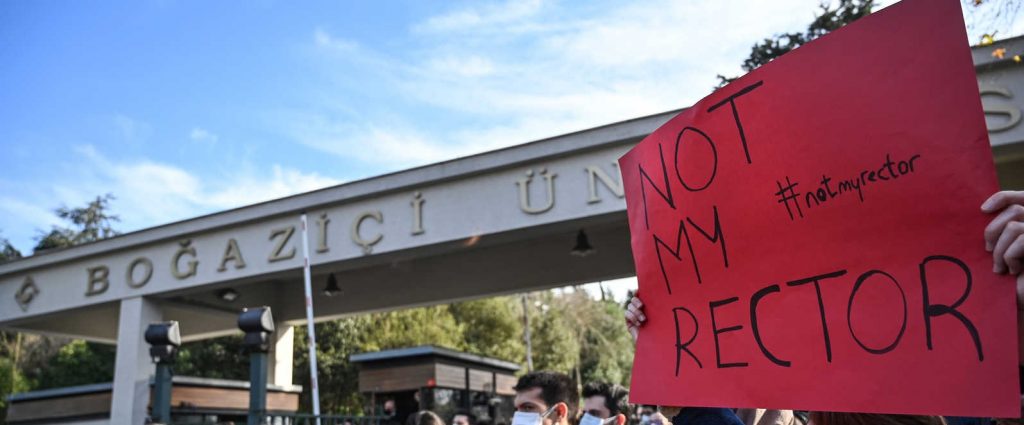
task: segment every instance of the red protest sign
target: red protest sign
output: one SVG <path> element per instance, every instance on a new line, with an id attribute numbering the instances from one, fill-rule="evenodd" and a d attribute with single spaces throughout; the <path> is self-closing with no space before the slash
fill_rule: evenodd
<path id="1" fill-rule="evenodd" d="M 648 318 L 637 345 L 631 392 L 633 402 L 664 405 L 782 408 L 833 411 L 991 416 L 1019 415 L 1014 284 L 1011 278 L 993 274 L 991 256 L 984 250 L 983 229 L 990 218 L 980 212 L 980 204 L 998 189 L 973 67 L 957 0 L 905 0 L 785 55 L 708 96 L 658 129 L 620 160 L 641 295 Z"/>

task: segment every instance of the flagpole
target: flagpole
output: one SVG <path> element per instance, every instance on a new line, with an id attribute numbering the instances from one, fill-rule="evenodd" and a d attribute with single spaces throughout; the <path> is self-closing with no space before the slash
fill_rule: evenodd
<path id="1" fill-rule="evenodd" d="M 302 233 L 302 242 L 304 262 L 303 265 L 304 279 L 305 304 L 307 323 L 307 333 L 309 344 L 309 360 L 312 394 L 313 413 L 316 418 L 316 424 L 320 425 L 320 408 L 317 359 L 316 352 L 316 340 L 313 321 L 313 311 L 311 281 L 311 274 L 309 257 L 308 242 L 307 217 L 304 211 L 301 215 Z"/>

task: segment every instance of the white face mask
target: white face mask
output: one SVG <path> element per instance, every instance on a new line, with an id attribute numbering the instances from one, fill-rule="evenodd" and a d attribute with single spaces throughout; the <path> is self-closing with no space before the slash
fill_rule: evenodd
<path id="1" fill-rule="evenodd" d="M 542 414 L 534 412 L 524 412 L 516 411 L 513 416 L 511 425 L 541 425 L 544 418 L 548 416 L 554 410 L 554 406 L 553 406 Z"/>
<path id="2" fill-rule="evenodd" d="M 581 419 L 578 425 L 607 425 L 613 423 L 617 417 L 614 416 L 607 419 L 602 419 L 592 415 L 586 412 Z"/>

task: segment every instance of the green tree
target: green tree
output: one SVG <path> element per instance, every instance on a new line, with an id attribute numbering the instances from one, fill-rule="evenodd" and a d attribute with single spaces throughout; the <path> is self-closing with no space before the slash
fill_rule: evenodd
<path id="1" fill-rule="evenodd" d="M 371 332 L 367 337 L 362 348 L 366 351 L 376 351 L 422 345 L 436 345 L 458 350 L 464 349 L 464 343 L 461 326 L 457 323 L 447 305 L 434 306 L 371 314 L 371 318 L 375 324 Z"/>
<path id="2" fill-rule="evenodd" d="M 434 306 L 356 316 L 334 321 L 317 324 L 315 328 L 317 340 L 317 354 L 322 412 L 362 413 L 365 402 L 357 387 L 358 368 L 348 361 L 351 354 L 425 345 L 435 345 L 463 351 L 466 346 L 463 336 L 463 328 L 455 319 L 448 305 Z M 297 327 L 294 347 L 295 371 L 295 382 L 309 389 L 309 377 L 308 338 L 304 327 Z M 309 410 L 309 391 L 303 393 L 301 401 L 303 408 Z"/>
<path id="3" fill-rule="evenodd" d="M 98 196 L 84 207 L 70 208 L 63 206 L 55 210 L 55 214 L 60 218 L 69 222 L 74 227 L 65 227 L 53 226 L 50 231 L 40 234 L 34 252 L 55 248 L 62 248 L 100 240 L 117 235 L 119 232 L 113 229 L 112 223 L 120 220 L 118 216 L 109 213 L 109 202 L 115 199 L 111 193 L 103 196 Z"/>
<path id="4" fill-rule="evenodd" d="M 21 252 L 14 247 L 7 238 L 0 237 L 0 263 L 22 257 Z"/>
<path id="5" fill-rule="evenodd" d="M 548 291 L 538 294 L 532 294 L 531 298 L 535 300 L 530 311 L 532 349 L 534 369 L 557 371 L 573 376 L 579 359 L 580 348 L 570 315 L 553 292 Z"/>
<path id="6" fill-rule="evenodd" d="M 27 382 L 14 363 L 13 359 L 0 356 L 0 394 L 5 396 L 0 398 L 0 423 L 5 423 L 6 414 L 8 405 L 6 394 L 10 394 L 25 391 L 29 388 Z"/>
<path id="7" fill-rule="evenodd" d="M 475 354 L 521 363 L 524 361 L 525 347 L 522 336 L 523 328 L 518 297 L 497 297 L 456 303 L 450 305 L 450 310 L 457 323 L 462 326 L 465 350 Z"/>
<path id="8" fill-rule="evenodd" d="M 369 314 L 316 324 L 318 356 L 317 354 L 321 408 L 323 412 L 350 414 L 369 413 L 362 411 L 365 401 L 358 390 L 358 367 L 349 361 L 351 355 L 365 351 L 366 339 L 372 335 L 374 324 Z M 294 381 L 308 390 L 309 387 L 308 337 L 305 326 L 296 328 Z M 309 400 L 310 392 L 305 390 L 302 395 L 302 404 L 306 410 L 311 404 Z"/>
<path id="9" fill-rule="evenodd" d="M 39 372 L 38 378 L 34 385 L 34 389 L 44 389 L 113 381 L 113 375 L 116 347 L 110 345 L 88 342 L 81 340 L 74 340 L 61 348 L 58 352 Z"/>
<path id="10" fill-rule="evenodd" d="M 598 310 L 592 315 L 593 319 L 584 333 L 581 344 L 580 370 L 584 383 L 595 381 L 607 381 L 629 387 L 634 351 L 633 341 L 622 321 L 622 309 L 613 301 L 600 301 L 594 300 L 592 308 Z"/>
<path id="11" fill-rule="evenodd" d="M 83 341 L 7 332 L 0 332 L 0 359 L 10 359 L 9 371 L 0 371 L 4 375 L 0 380 L 0 399 L 5 400 L 10 391 L 22 391 L 112 381 L 116 349 L 112 346 Z M 53 227 L 50 232 L 41 234 L 34 252 L 51 248 L 66 247 L 94 241 L 116 235 L 117 231 L 112 228 L 112 223 L 120 219 L 109 213 L 109 202 L 115 198 L 108 194 L 104 196 L 97 196 L 95 200 L 80 208 L 70 208 L 63 206 L 53 211 L 58 217 L 68 222 L 71 227 Z M 4 238 L 0 238 L 0 261 L 21 257 L 21 253 Z M 10 381 L 13 385 L 3 385 Z"/>
<path id="12" fill-rule="evenodd" d="M 207 378 L 243 380 L 249 380 L 248 355 L 243 348 L 241 335 L 231 335 L 217 338 L 183 344 L 180 349 L 178 359 L 175 364 L 174 373 L 181 376 L 197 376 Z"/>
<path id="13" fill-rule="evenodd" d="M 838 5 L 834 7 L 828 3 L 823 3 L 818 7 L 822 8 L 805 32 L 801 32 L 777 34 L 754 45 L 749 56 L 744 61 L 741 67 L 744 71 L 749 72 L 798 47 L 870 14 L 875 5 L 873 0 L 840 0 Z M 739 77 L 730 78 L 718 74 L 719 83 L 718 88 L 722 87 Z"/>

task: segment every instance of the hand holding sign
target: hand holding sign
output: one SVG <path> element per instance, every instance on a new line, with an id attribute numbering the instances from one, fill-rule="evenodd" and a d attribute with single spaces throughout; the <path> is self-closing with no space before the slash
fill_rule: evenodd
<path id="1" fill-rule="evenodd" d="M 642 303 L 632 303 L 626 319 L 638 336 L 632 400 L 643 404 L 783 408 L 815 410 L 1012 417 L 1018 413 L 1014 310 L 1008 277 L 989 273 L 994 256 L 997 268 L 1020 271 L 1021 227 L 1011 193 L 986 204 L 994 219 L 975 209 L 996 189 L 992 159 L 959 5 L 953 0 L 905 0 L 768 63 L 680 113 L 620 159 Z M 990 220 L 997 231 L 984 232 Z"/>
<path id="2" fill-rule="evenodd" d="M 1003 191 L 995 194 L 983 203 L 982 210 L 987 213 L 998 213 L 985 229 L 986 250 L 992 252 L 994 265 L 993 271 L 997 273 L 1008 273 L 1012 275 L 1020 274 L 1022 266 L 1021 258 L 1024 257 L 1024 191 Z"/>

